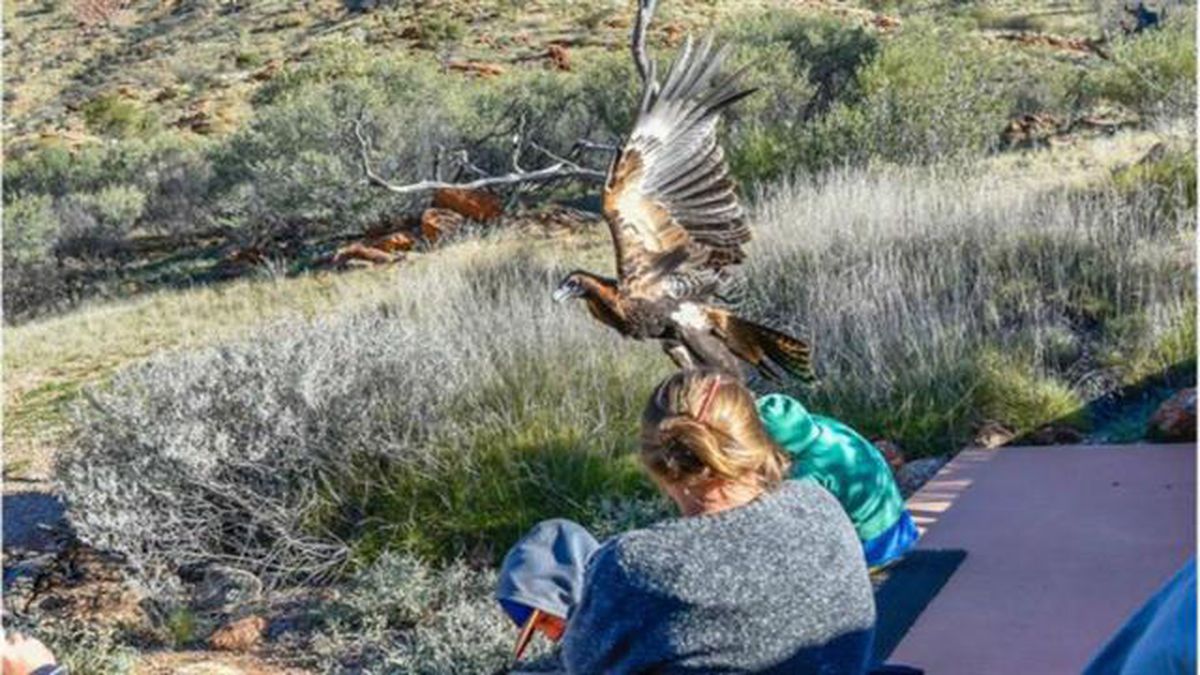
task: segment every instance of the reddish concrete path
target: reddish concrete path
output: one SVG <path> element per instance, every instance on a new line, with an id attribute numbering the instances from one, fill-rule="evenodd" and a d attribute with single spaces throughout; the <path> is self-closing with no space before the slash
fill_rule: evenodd
<path id="1" fill-rule="evenodd" d="M 898 645 L 889 661 L 922 667 L 931 675 L 970 673 L 974 675 L 1078 673 L 1098 648 L 1140 604 L 1196 552 L 1196 449 L 1195 445 L 1082 446 L 963 451 L 908 502 L 924 533 L 921 549 L 965 549 L 968 556 Z"/>

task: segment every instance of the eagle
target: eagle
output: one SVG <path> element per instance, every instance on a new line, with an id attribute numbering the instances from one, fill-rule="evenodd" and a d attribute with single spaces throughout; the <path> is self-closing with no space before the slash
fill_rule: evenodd
<path id="1" fill-rule="evenodd" d="M 712 366 L 740 377 L 739 359 L 753 366 L 760 374 L 775 381 L 789 375 L 806 382 L 813 381 L 811 346 L 799 339 L 735 315 L 727 302 L 738 286 L 732 268 L 745 260 L 744 246 L 752 237 L 721 147 L 717 141 L 717 126 L 721 111 L 754 91 L 739 85 L 744 69 L 729 74 L 721 72 L 729 46 L 714 50 L 711 36 L 695 48 L 689 37 L 660 87 L 650 78 L 634 128 L 611 161 L 603 187 L 602 208 L 615 250 L 617 279 L 581 270 L 572 271 L 561 280 L 552 297 L 558 303 L 574 297 L 584 300 L 592 316 L 630 339 L 657 339 L 679 367 Z"/>

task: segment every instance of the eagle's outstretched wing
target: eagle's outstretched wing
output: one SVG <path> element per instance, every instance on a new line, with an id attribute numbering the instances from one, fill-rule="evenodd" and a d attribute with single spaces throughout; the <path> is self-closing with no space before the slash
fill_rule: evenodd
<path id="1" fill-rule="evenodd" d="M 711 37 L 695 49 L 689 38 L 658 93 L 650 101 L 609 170 L 603 197 L 603 209 L 614 241 L 619 279 L 627 293 L 653 296 L 668 293 L 676 297 L 699 297 L 714 292 L 721 268 L 744 259 L 743 245 L 751 236 L 715 131 L 721 110 L 754 91 L 738 87 L 741 71 L 727 75 L 720 71 L 728 49 L 713 50 Z"/>

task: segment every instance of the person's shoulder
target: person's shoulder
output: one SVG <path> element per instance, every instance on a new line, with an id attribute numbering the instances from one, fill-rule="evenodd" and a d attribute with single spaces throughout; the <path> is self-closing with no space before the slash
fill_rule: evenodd
<path id="1" fill-rule="evenodd" d="M 798 479 L 785 480 L 778 489 L 776 497 L 782 508 L 789 509 L 797 509 L 805 512 L 826 511 L 840 513 L 842 509 L 840 503 L 834 495 L 812 478 L 802 478 Z"/>
<path id="2" fill-rule="evenodd" d="M 645 527 L 625 532 L 607 541 L 592 561 L 597 576 L 623 580 L 632 586 L 656 585 L 656 581 L 673 575 L 680 563 L 680 554 L 694 543 L 698 521 L 687 518 L 670 518 Z"/>

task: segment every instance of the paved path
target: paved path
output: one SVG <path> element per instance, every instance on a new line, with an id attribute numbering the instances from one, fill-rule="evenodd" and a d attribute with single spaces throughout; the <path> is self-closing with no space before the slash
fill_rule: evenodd
<path id="1" fill-rule="evenodd" d="M 908 502 L 924 533 L 921 549 L 966 549 L 967 557 L 900 642 L 889 661 L 923 667 L 931 675 L 959 674 L 989 675 L 1078 673 L 1097 649 L 1141 603 L 1195 553 L 1196 447 L 1190 445 L 1082 446 L 963 451 Z"/>

